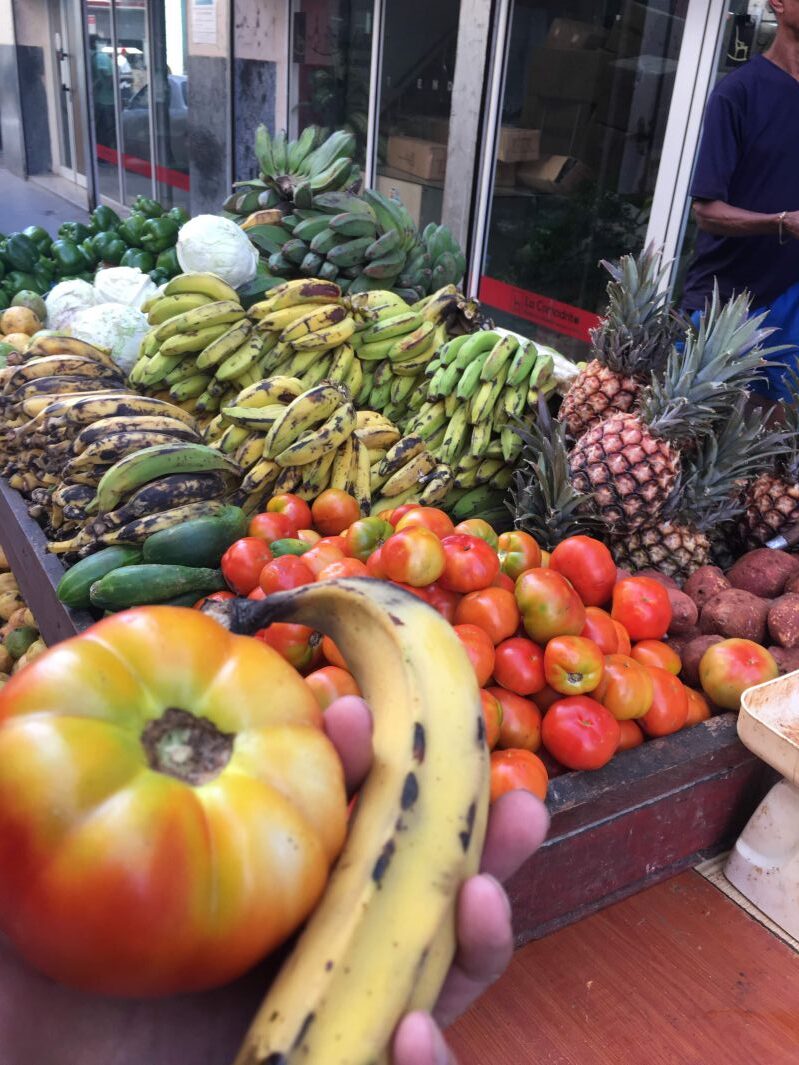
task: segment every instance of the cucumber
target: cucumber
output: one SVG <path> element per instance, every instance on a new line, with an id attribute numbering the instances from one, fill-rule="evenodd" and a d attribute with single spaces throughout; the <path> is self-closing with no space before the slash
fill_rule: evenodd
<path id="1" fill-rule="evenodd" d="M 272 542 L 269 546 L 274 557 L 278 557 L 289 554 L 297 556 L 300 556 L 310 549 L 310 544 L 295 538 L 282 538 Z"/>
<path id="2" fill-rule="evenodd" d="M 230 506 L 212 516 L 197 518 L 155 533 L 145 540 L 142 551 L 144 563 L 200 567 L 217 567 L 223 554 L 234 541 L 246 535 L 249 520 L 239 507 Z"/>
<path id="3" fill-rule="evenodd" d="M 203 597 L 194 592 L 190 592 L 159 603 L 158 605 L 178 606 L 192 608 L 196 602 Z"/>
<path id="4" fill-rule="evenodd" d="M 90 606 L 90 589 L 93 584 L 109 573 L 118 568 L 140 562 L 143 555 L 139 546 L 112 546 L 104 549 L 81 560 L 69 569 L 61 579 L 57 588 L 57 595 L 60 601 L 71 608 L 86 609 Z"/>
<path id="5" fill-rule="evenodd" d="M 225 589 L 225 583 L 220 570 L 208 568 L 176 565 L 141 564 L 122 567 L 107 574 L 91 586 L 90 597 L 92 605 L 101 609 L 115 611 L 134 606 L 160 603 L 193 593 L 199 598 L 208 592 Z"/>
<path id="6" fill-rule="evenodd" d="M 39 633 L 35 628 L 28 626 L 21 626 L 11 631 L 7 636 L 5 640 L 4 645 L 10 656 L 17 661 L 39 637 Z"/>

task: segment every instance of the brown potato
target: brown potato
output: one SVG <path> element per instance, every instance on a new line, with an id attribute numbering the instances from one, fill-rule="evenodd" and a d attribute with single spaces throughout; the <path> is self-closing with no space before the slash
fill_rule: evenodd
<path id="1" fill-rule="evenodd" d="M 700 628 L 704 634 L 719 634 L 725 637 L 737 637 L 751 640 L 757 643 L 765 643 L 767 620 L 770 602 L 739 588 L 732 588 L 721 593 L 704 605 L 700 617 Z"/>
<path id="2" fill-rule="evenodd" d="M 688 642 L 683 648 L 681 654 L 682 666 L 680 677 L 688 686 L 701 690 L 699 675 L 699 663 L 706 650 L 723 639 L 720 635 L 702 635 Z"/>
<path id="3" fill-rule="evenodd" d="M 779 596 L 783 591 L 789 578 L 799 573 L 799 558 L 784 551 L 760 548 L 749 552 L 736 561 L 727 574 L 730 584 L 734 587 L 764 598 L 770 599 Z"/>
<path id="4" fill-rule="evenodd" d="M 771 605 L 767 619 L 769 635 L 775 643 L 785 648 L 799 647 L 799 593 L 785 593 Z"/>
<path id="5" fill-rule="evenodd" d="M 704 604 L 721 592 L 731 588 L 730 582 L 719 567 L 713 566 L 703 566 L 696 570 L 683 585 L 683 592 L 691 597 L 701 611 Z"/>
<path id="6" fill-rule="evenodd" d="M 678 589 L 668 587 L 667 589 L 672 610 L 672 617 L 668 630 L 669 634 L 679 635 L 690 631 L 695 628 L 699 615 L 699 611 L 695 602 L 687 595 Z"/>

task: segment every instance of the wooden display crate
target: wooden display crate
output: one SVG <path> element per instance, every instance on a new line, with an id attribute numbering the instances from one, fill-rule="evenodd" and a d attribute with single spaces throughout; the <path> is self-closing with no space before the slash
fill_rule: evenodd
<path id="1" fill-rule="evenodd" d="M 725 713 L 684 731 L 618 755 L 601 771 L 565 773 L 551 782 L 547 804 L 553 818 L 545 846 L 509 882 L 518 945 L 540 936 L 670 876 L 730 846 L 776 777 L 773 771 L 744 747 L 737 738 L 735 714 Z M 54 590 L 64 570 L 57 558 L 47 552 L 45 535 L 28 515 L 23 499 L 0 478 L 0 541 L 47 645 L 73 635 L 93 622 L 89 613 L 68 610 L 58 600 Z"/>

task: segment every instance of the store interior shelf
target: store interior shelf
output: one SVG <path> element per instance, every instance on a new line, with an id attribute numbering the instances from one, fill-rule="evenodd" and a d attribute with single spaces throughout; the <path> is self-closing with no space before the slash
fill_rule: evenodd
<path id="1" fill-rule="evenodd" d="M 58 558 L 47 551 L 47 540 L 39 526 L 28 516 L 26 504 L 19 493 L 9 487 L 6 481 L 0 477 L 0 544 L 15 575 L 23 597 L 34 616 L 45 643 L 49 645 L 72 636 L 92 623 L 93 619 L 87 612 L 69 610 L 57 599 L 56 588 L 64 570 Z"/>

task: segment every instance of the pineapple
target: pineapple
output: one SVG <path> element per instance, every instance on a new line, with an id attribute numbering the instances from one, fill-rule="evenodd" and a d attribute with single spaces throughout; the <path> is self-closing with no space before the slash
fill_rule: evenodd
<path id="1" fill-rule="evenodd" d="M 780 405 L 783 424 L 786 430 L 786 444 L 785 451 L 771 469 L 761 472 L 745 489 L 743 494 L 744 510 L 740 524 L 742 540 L 747 548 L 759 547 L 799 523 L 799 377 L 791 373 L 794 396 L 794 403 Z"/>
<path id="2" fill-rule="evenodd" d="M 624 255 L 618 263 L 602 262 L 612 277 L 607 287 L 609 301 L 604 320 L 591 334 L 592 360 L 574 381 L 565 397 L 558 415 L 572 438 L 577 439 L 588 429 L 614 412 L 629 413 L 637 408 L 644 385 L 653 372 L 661 371 L 671 345 L 684 326 L 672 310 L 668 294 L 662 285 L 667 268 L 661 265 L 661 253 L 650 247 L 642 252 L 637 260 L 631 255 Z"/>
<path id="3" fill-rule="evenodd" d="M 684 580 L 698 568 L 710 562 L 715 530 L 740 516 L 745 506 L 740 486 L 768 467 L 785 449 L 787 433 L 765 430 L 763 413 L 758 409 L 747 417 L 745 413 L 746 397 L 741 396 L 717 436 L 706 437 L 697 453 L 685 460 L 678 485 L 659 520 L 649 522 L 623 535 L 612 535 L 610 545 L 618 564 L 633 571 L 654 568 L 679 580 Z"/>
<path id="4" fill-rule="evenodd" d="M 683 350 L 672 348 L 662 377 L 654 377 L 644 395 L 638 412 L 631 414 L 613 414 L 585 432 L 572 449 L 570 460 L 572 481 L 578 492 L 591 496 L 592 508 L 608 526 L 630 530 L 649 524 L 660 516 L 677 486 L 681 468 L 681 452 L 689 452 L 726 417 L 763 362 L 764 351 L 758 345 L 772 331 L 759 329 L 765 315 L 748 318 L 749 302 L 746 293 L 722 305 L 716 287 L 711 304 L 701 322 L 698 334 L 688 332 Z"/>
<path id="5" fill-rule="evenodd" d="M 576 492 L 569 479 L 568 455 L 564 425 L 552 421 L 545 399 L 541 396 L 538 403 L 538 418 L 526 429 L 520 429 L 519 433 L 525 444 L 515 471 L 511 491 L 515 527 L 530 533 L 542 548 L 551 551 L 560 542 L 570 536 L 578 534 L 597 535 L 600 529 L 599 523 L 586 512 L 587 498 Z"/>

